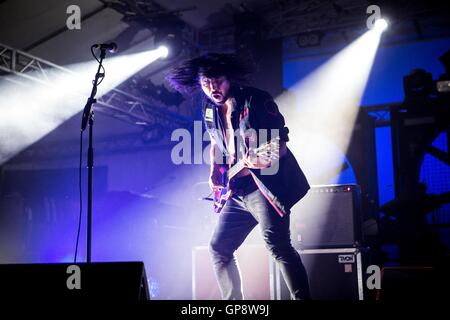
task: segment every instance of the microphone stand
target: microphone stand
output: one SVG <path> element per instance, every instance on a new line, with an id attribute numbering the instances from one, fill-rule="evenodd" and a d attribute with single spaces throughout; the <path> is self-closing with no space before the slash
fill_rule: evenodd
<path id="1" fill-rule="evenodd" d="M 106 53 L 106 48 L 100 48 L 101 52 L 97 72 L 93 81 L 93 85 L 90 96 L 84 108 L 82 120 L 81 131 L 85 130 L 88 123 L 89 123 L 89 136 L 88 157 L 87 161 L 88 173 L 88 198 L 87 221 L 87 255 L 86 259 L 87 263 L 91 263 L 92 234 L 92 196 L 93 174 L 94 159 L 93 140 L 94 112 L 92 109 L 92 105 L 96 102 L 95 96 L 97 92 L 98 81 L 104 77 L 104 73 L 101 73 L 102 63 L 105 57 Z"/>

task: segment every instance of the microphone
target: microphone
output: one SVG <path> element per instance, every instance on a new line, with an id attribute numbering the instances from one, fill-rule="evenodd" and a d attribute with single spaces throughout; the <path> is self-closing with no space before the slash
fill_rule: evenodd
<path id="1" fill-rule="evenodd" d="M 101 50 L 107 50 L 112 53 L 113 53 L 117 52 L 118 48 L 116 43 L 113 42 L 111 43 L 95 44 L 91 47 L 95 48 L 99 48 Z"/>

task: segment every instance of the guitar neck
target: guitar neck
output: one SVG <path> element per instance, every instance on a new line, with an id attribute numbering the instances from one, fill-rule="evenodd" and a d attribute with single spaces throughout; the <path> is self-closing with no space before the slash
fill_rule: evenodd
<path id="1" fill-rule="evenodd" d="M 243 160 L 240 160 L 227 171 L 227 177 L 228 181 L 230 180 L 236 175 L 243 169 L 245 168 L 245 165 Z"/>
<path id="2" fill-rule="evenodd" d="M 243 160 L 239 160 L 235 165 L 228 169 L 227 173 L 227 177 L 228 181 L 229 181 L 243 169 L 245 168 L 245 165 Z M 279 137 L 276 137 L 270 141 L 260 146 L 253 151 L 256 153 L 260 152 L 259 151 L 271 146 L 275 145 L 277 150 L 279 150 Z"/>

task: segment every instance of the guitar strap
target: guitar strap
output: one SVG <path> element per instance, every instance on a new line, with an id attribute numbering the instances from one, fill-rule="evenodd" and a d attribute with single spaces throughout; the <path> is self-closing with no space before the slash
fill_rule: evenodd
<path id="1" fill-rule="evenodd" d="M 227 149 L 225 129 L 222 124 L 220 119 L 218 108 L 215 104 L 211 102 L 206 98 L 204 103 L 203 116 L 206 128 L 212 139 L 214 139 L 219 149 L 222 153 L 225 159 L 229 157 L 230 153 Z M 248 103 L 245 100 L 245 107 L 241 108 L 244 103 L 242 97 L 238 96 L 237 98 L 232 98 L 231 103 L 231 123 L 234 131 L 239 130 L 239 134 L 243 137 L 245 127 L 248 126 L 248 115 L 245 121 L 245 126 L 243 124 L 241 111 L 246 109 Z M 239 156 L 239 152 L 245 152 L 248 150 L 244 140 L 234 135 L 235 154 Z M 236 163 L 237 159 L 233 162 Z"/>
<path id="2" fill-rule="evenodd" d="M 264 196 L 281 217 L 284 217 L 287 213 L 287 212 L 284 206 L 278 199 L 262 182 L 252 170 L 250 170 L 251 175 L 259 189 Z"/>
<path id="3" fill-rule="evenodd" d="M 225 145 L 223 133 L 221 126 L 219 123 L 218 116 L 217 106 L 205 99 L 204 105 L 203 116 L 206 128 L 211 137 L 216 143 L 218 147 L 224 156 L 228 156 L 228 152 Z"/>

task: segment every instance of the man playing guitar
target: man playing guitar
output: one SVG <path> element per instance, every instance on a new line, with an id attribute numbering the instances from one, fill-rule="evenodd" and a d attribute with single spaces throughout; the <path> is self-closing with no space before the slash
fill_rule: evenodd
<path id="1" fill-rule="evenodd" d="M 272 97 L 267 92 L 244 85 L 250 73 L 249 67 L 234 55 L 211 53 L 184 62 L 171 70 L 167 78 L 172 86 L 179 91 L 192 92 L 197 89 L 201 89 L 204 95 L 203 116 L 205 124 L 211 138 L 211 167 L 209 180 L 210 186 L 216 194 L 215 212 L 221 212 L 210 243 L 210 250 L 215 272 L 223 299 L 243 299 L 240 274 L 236 262 L 234 254 L 254 227 L 259 224 L 267 248 L 279 266 L 293 299 L 310 299 L 307 275 L 299 254 L 291 245 L 289 228 L 290 208 L 308 192 L 309 185 L 295 158 L 286 145 L 288 134 L 284 119 Z"/>

